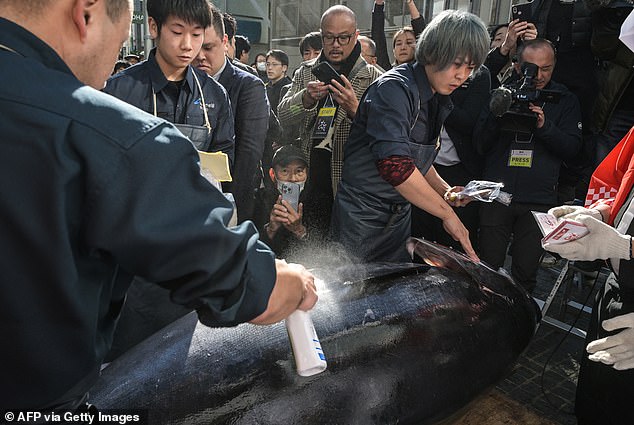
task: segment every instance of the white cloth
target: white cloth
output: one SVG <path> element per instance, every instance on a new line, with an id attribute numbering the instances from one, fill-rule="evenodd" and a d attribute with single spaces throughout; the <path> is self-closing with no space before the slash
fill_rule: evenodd
<path id="1" fill-rule="evenodd" d="M 592 209 L 585 208 L 580 206 L 570 205 L 564 205 L 552 208 L 547 212 L 559 219 L 560 218 L 572 220 L 576 220 L 579 215 L 589 215 L 599 220 L 603 221 L 600 211 Z"/>
<path id="2" fill-rule="evenodd" d="M 440 149 L 433 163 L 444 166 L 450 166 L 455 165 L 461 162 L 454 145 L 451 139 L 443 126 L 440 134 L 441 142 Z"/>
<path id="3" fill-rule="evenodd" d="M 634 11 L 633 9 L 623 23 L 621 27 L 619 38 L 630 50 L 634 51 Z"/>

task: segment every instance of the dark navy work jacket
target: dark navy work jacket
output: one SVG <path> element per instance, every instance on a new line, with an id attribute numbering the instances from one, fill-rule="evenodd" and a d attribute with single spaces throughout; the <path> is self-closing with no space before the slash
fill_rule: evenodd
<path id="1" fill-rule="evenodd" d="M 229 155 L 230 165 L 234 162 L 234 119 L 229 97 L 225 89 L 206 73 L 188 65 L 184 82 L 176 106 L 165 92 L 168 82 L 156 61 L 155 49 L 150 52 L 147 60 L 126 69 L 110 77 L 103 91 L 116 97 L 149 113 L 154 114 L 153 90 L 156 94 L 157 106 L 157 116 L 176 124 L 186 124 L 204 127 L 205 121 L 202 106 L 202 99 L 193 75 L 195 74 L 202 87 L 205 103 L 212 130 L 204 144 L 200 149 L 209 152 L 221 151 Z"/>
<path id="2" fill-rule="evenodd" d="M 275 281 L 274 254 L 260 241 L 252 223 L 230 229 L 226 228 L 233 211 L 225 197 L 201 176 L 197 152 L 173 125 L 81 83 L 52 48 L 23 28 L 0 17 L 0 44 L 16 52 L 0 49 L 0 200 L 0 341 L 0 410 L 35 410 L 69 403 L 82 397 L 98 377 L 100 365 L 111 344 L 113 330 L 133 274 L 170 289 L 172 301 L 198 310 L 201 322 L 211 325 L 232 325 L 253 319 L 265 310 Z"/>

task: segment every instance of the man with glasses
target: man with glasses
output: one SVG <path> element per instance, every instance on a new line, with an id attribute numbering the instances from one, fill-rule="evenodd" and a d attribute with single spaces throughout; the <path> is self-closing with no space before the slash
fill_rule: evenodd
<path id="1" fill-rule="evenodd" d="M 563 162 L 573 159 L 583 144 L 580 106 L 576 96 L 563 85 L 552 80 L 556 62 L 555 48 L 550 41 L 540 38 L 525 41 L 518 48 L 519 62 L 514 65 L 515 73 L 513 80 L 504 82 L 506 87 L 520 87 L 529 75 L 531 67 L 535 75 L 533 79 L 536 91 L 550 90 L 561 93 L 557 103 L 537 99 L 527 104 L 532 114 L 533 122 L 525 124 L 517 119 L 518 115 L 503 114 L 498 118 L 486 103 L 482 118 L 474 132 L 475 147 L 485 158 L 483 178 L 489 181 L 503 182 L 505 191 L 513 195 L 511 204 L 506 206 L 497 202 L 481 204 L 480 216 L 479 245 L 481 259 L 497 270 L 505 264 L 508 243 L 513 239 L 510 251 L 512 257 L 511 272 L 513 279 L 530 293 L 535 287 L 540 260 L 544 252 L 541 244 L 542 234 L 533 216 L 532 211 L 546 212 L 557 204 L 557 190 L 560 170 Z"/>
<path id="2" fill-rule="evenodd" d="M 317 58 L 304 62 L 296 72 L 290 89 L 281 100 L 278 109 L 280 121 L 283 127 L 300 125 L 300 146 L 307 158 L 311 171 L 306 187 L 305 212 L 316 215 L 310 220 L 325 232 L 329 231 L 331 210 L 336 188 L 341 176 L 343 161 L 343 147 L 348 137 L 352 120 L 356 113 L 359 100 L 366 89 L 381 73 L 377 68 L 368 64 L 361 55 L 361 44 L 357 41 L 358 33 L 355 13 L 344 5 L 336 5 L 326 10 L 321 18 L 320 28 L 323 44 L 322 52 Z M 311 70 L 323 62 L 327 62 L 339 73 L 344 84 L 335 81 L 319 82 Z"/>
<path id="3" fill-rule="evenodd" d="M 374 65 L 375 67 L 379 67 L 377 62 L 376 49 L 376 43 L 370 38 L 366 36 L 361 35 L 357 38 L 361 45 L 361 50 L 362 48 L 361 54 L 368 64 Z M 382 68 L 378 68 L 383 71 Z"/>
<path id="4" fill-rule="evenodd" d="M 276 111 L 279 103 L 282 89 L 285 85 L 290 84 L 292 80 L 287 76 L 287 72 L 289 63 L 289 57 L 284 51 L 275 49 L 269 51 L 266 56 L 266 70 L 268 81 L 266 85 L 266 88 L 269 101 L 273 110 Z"/>

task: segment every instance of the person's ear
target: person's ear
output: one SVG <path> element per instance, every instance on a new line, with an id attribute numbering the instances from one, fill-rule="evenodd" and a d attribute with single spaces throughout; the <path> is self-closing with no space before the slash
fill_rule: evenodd
<path id="1" fill-rule="evenodd" d="M 275 169 L 271 168 L 269 170 L 269 175 L 272 181 L 275 182 L 276 180 L 274 170 Z"/>
<path id="2" fill-rule="evenodd" d="M 93 15 L 99 1 L 97 0 L 75 0 L 72 9 L 72 20 L 76 27 L 80 37 L 80 41 L 84 42 L 87 39 L 88 27 L 92 23 Z M 105 8 L 105 5 L 101 6 Z"/>
<path id="3" fill-rule="evenodd" d="M 148 23 L 149 31 L 151 39 L 156 40 L 159 36 L 158 24 L 157 23 L 154 19 L 153 17 L 148 17 Z"/>
<path id="4" fill-rule="evenodd" d="M 287 65 L 283 65 L 282 70 L 284 74 L 286 74 L 288 69 L 288 66 Z"/>

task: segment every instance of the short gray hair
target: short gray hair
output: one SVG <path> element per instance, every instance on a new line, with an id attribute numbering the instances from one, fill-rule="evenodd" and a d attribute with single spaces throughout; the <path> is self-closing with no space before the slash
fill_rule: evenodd
<path id="1" fill-rule="evenodd" d="M 431 65 L 440 71 L 449 68 L 456 59 L 475 64 L 476 70 L 484 63 L 489 49 L 490 41 L 487 29 L 483 21 L 477 16 L 469 12 L 453 10 L 445 10 L 437 15 L 427 26 L 419 38 L 416 48 L 416 60 L 423 65 Z"/>

